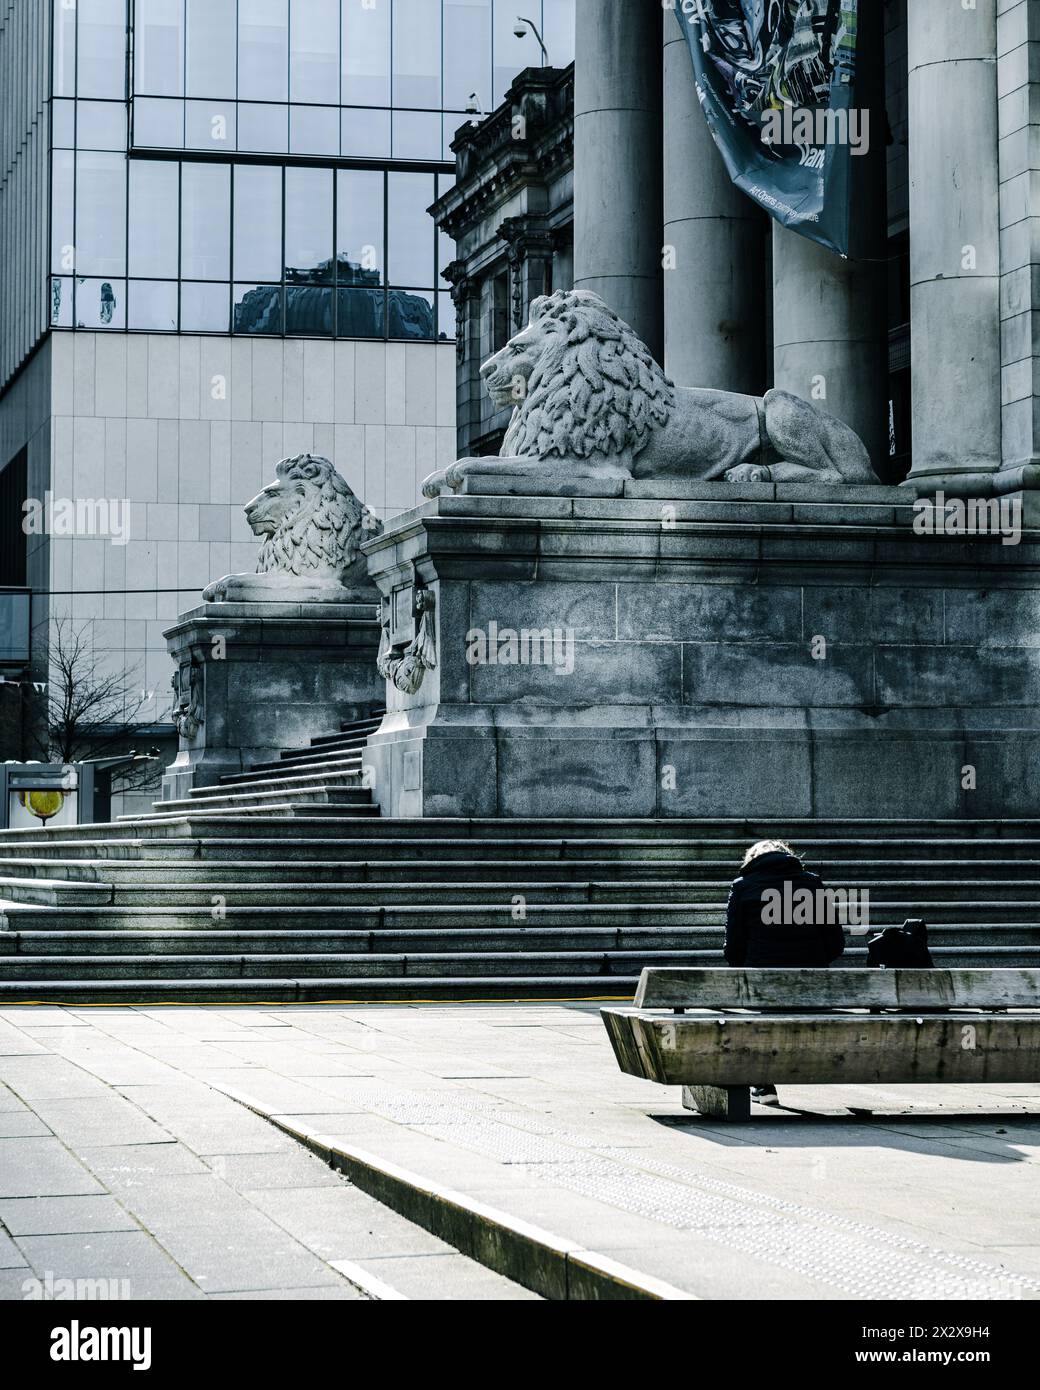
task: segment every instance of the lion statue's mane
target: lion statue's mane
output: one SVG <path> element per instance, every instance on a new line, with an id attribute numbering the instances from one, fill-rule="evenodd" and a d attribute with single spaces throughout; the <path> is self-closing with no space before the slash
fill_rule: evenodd
<path id="1" fill-rule="evenodd" d="M 381 527 L 371 517 L 366 521 L 366 509 L 328 458 L 302 454 L 281 461 L 276 467 L 276 476 L 283 489 L 294 484 L 300 485 L 299 504 L 294 510 L 279 519 L 275 529 L 265 537 L 257 560 L 257 574 L 281 572 L 303 577 L 335 578 L 347 585 L 356 570 L 362 540 L 373 537 Z M 251 523 L 262 518 L 262 510 L 252 503 Z"/>

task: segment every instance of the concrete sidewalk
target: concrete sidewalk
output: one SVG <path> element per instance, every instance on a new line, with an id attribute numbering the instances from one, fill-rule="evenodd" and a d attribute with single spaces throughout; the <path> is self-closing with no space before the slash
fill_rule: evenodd
<path id="1" fill-rule="evenodd" d="M 783 1112 L 758 1109 L 750 1124 L 731 1125 L 690 1115 L 673 1092 L 619 1073 L 594 1005 L 533 1005 L 10 1008 L 0 1012 L 0 1077 L 20 1103 L 0 1114 L 5 1133 L 43 1145 L 53 1133 L 119 1197 L 148 1163 L 136 1219 L 161 1242 L 171 1203 L 197 1202 L 189 1157 L 322 1266 L 270 1274 L 272 1296 L 289 1288 L 344 1291 L 320 1237 L 328 1206 L 314 1172 L 361 1203 L 373 1201 L 301 1150 L 298 1138 L 436 1235 L 420 1232 L 446 1261 L 465 1262 L 476 1296 L 523 1297 L 515 1282 L 477 1290 L 475 1267 L 443 1242 L 484 1251 L 497 1268 L 550 1296 L 584 1296 L 582 1278 L 642 1283 L 650 1294 L 707 1298 L 1040 1299 L 1040 1086 L 782 1088 Z M 57 1270 L 59 1251 L 33 1250 L 10 1224 L 33 1198 L 48 1170 L 34 1163 L 13 1195 L 5 1176 L 0 1213 L 24 1257 Z M 425 1253 L 389 1248 L 367 1264 L 363 1242 L 347 1257 L 375 1275 L 397 1265 L 404 1285 Z M 188 1237 L 169 1253 L 187 1269 L 195 1249 Z M 193 1296 L 172 1275 L 156 1296 Z M 228 1229 L 227 1279 L 234 1283 L 234 1246 L 237 1234 Z M 414 1232 L 416 1226 L 373 1202 L 375 1213 Z M 8 1291 L 22 1283 L 18 1265 L 2 1274 Z M 88 1195 L 73 1184 L 67 1200 Z M 570 1269 L 569 1294 L 558 1280 Z"/>

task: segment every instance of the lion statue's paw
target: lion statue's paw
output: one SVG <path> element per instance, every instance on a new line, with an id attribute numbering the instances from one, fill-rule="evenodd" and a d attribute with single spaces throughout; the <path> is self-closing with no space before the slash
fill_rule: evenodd
<path id="1" fill-rule="evenodd" d="M 769 466 L 747 463 L 736 466 L 725 473 L 725 481 L 735 483 L 768 483 L 772 480 Z"/>

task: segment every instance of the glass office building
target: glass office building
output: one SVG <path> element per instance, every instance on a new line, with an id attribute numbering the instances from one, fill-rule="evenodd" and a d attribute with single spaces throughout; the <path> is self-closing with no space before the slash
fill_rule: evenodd
<path id="1" fill-rule="evenodd" d="M 162 633 L 212 578 L 255 567 L 256 547 L 241 508 L 272 476 L 278 458 L 307 451 L 328 455 L 367 504 L 383 518 L 417 504 L 423 477 L 455 456 L 455 314 L 443 269 L 456 252 L 438 233 L 427 208 L 453 184 L 452 138 L 459 125 L 494 109 L 520 69 L 574 58 L 574 0 L 19 0 L 0 7 L 0 495 L 24 475 L 27 495 L 125 499 L 131 526 L 125 546 L 96 535 L 31 535 L 5 564 L 5 583 L 31 590 L 35 665 L 56 612 L 91 626 L 100 666 L 139 669 L 159 726 L 168 707 L 169 662 Z"/>

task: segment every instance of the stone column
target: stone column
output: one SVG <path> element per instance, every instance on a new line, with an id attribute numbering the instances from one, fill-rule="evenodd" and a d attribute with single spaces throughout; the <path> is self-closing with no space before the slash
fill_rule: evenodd
<path id="1" fill-rule="evenodd" d="M 765 386 L 766 347 L 764 317 L 766 215 L 733 184 L 710 133 L 697 97 L 691 58 L 684 30 L 674 11 L 664 12 L 664 308 L 664 367 L 677 385 L 761 394 Z"/>
<path id="2" fill-rule="evenodd" d="M 997 0 L 978 0 L 970 9 L 946 0 L 913 0 L 908 6 L 909 126 L 911 246 L 912 470 L 909 481 L 922 493 L 984 494 L 991 491 L 1001 456 L 1000 273 L 996 18 Z"/>
<path id="3" fill-rule="evenodd" d="M 879 3 L 872 12 L 860 6 L 859 54 L 861 104 L 870 111 L 868 153 L 852 156 L 854 250 L 862 259 L 847 259 L 773 222 L 774 385 L 811 401 L 848 424 L 864 441 L 876 471 L 883 475 L 888 449 L 888 376 L 886 314 L 887 274 L 886 142 L 883 17 Z"/>
<path id="4" fill-rule="evenodd" d="M 595 291 L 632 326 L 660 361 L 663 354 L 662 301 L 662 205 L 660 0 L 576 0 L 574 158 L 574 288 Z"/>
<path id="5" fill-rule="evenodd" d="M 999 95 L 999 176 L 1003 196 L 1000 203 L 1001 295 L 1002 470 L 995 481 L 997 492 L 1040 487 L 1040 239 L 1040 196 L 1035 190 L 1040 180 L 1040 133 L 1034 101 L 1040 90 L 1040 9 L 1028 0 L 1012 0 L 1001 8 L 997 21 L 997 68 Z"/>

